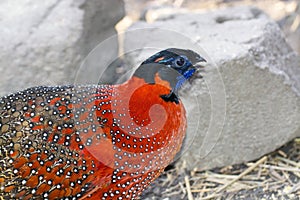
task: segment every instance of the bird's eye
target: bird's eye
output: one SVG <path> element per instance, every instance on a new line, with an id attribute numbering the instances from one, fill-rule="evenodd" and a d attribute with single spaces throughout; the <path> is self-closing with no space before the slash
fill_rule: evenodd
<path id="1" fill-rule="evenodd" d="M 175 62 L 175 66 L 177 67 L 181 67 L 185 65 L 186 63 L 186 59 L 184 57 L 180 56 L 176 58 Z"/>

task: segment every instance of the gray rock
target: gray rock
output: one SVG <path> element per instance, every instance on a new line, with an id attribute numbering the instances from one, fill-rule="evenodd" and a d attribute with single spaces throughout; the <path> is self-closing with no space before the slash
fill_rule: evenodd
<path id="1" fill-rule="evenodd" d="M 6 94 L 29 87 L 39 85 L 52 85 L 73 83 L 78 67 L 83 59 L 98 43 L 116 33 L 114 26 L 124 15 L 124 6 L 122 0 L 103 1 L 95 0 L 68 0 L 62 1 L 56 0 L 42 1 L 22 0 L 24 1 L 10 0 L 3 0 L 0 4 L 0 25 L 2 30 L 0 34 L 1 39 L 0 48 L 0 95 Z M 103 54 L 108 53 L 112 56 L 117 57 L 118 53 L 118 47 L 117 40 L 113 40 L 107 50 L 103 50 Z"/>
<path id="2" fill-rule="evenodd" d="M 271 20 L 259 10 L 253 7 L 236 7 L 204 13 L 194 13 L 174 15 L 168 19 L 165 15 L 153 23 L 139 22 L 135 23 L 126 34 L 125 45 L 125 52 L 129 52 L 130 60 L 136 65 L 154 52 L 169 47 L 188 48 L 200 52 L 208 61 L 203 80 L 197 79 L 189 86 L 185 88 L 181 97 L 185 104 L 188 115 L 188 131 L 181 158 L 186 160 L 189 169 L 198 168 L 203 169 L 239 163 L 255 159 L 274 150 L 300 134 L 300 60 L 296 53 L 290 48 L 277 24 Z"/>

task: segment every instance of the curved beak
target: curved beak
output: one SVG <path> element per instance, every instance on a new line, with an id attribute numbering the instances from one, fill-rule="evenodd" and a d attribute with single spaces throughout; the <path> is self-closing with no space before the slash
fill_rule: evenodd
<path id="1" fill-rule="evenodd" d="M 199 62 L 207 62 L 204 58 L 199 55 L 196 57 L 196 61 Z"/>
<path id="2" fill-rule="evenodd" d="M 206 62 L 204 63 L 208 62 L 202 57 L 198 54 L 197 55 L 194 60 L 194 64 L 193 62 L 191 69 L 192 68 L 196 69 L 194 70 L 200 72 L 202 71 L 204 67 L 201 63 Z M 197 75 L 193 77 L 198 78 L 200 79 L 204 77 L 199 73 L 197 73 Z"/>
<path id="3" fill-rule="evenodd" d="M 203 64 L 202 66 L 201 63 L 206 62 L 207 62 L 204 58 L 199 55 L 197 55 L 195 59 L 195 62 L 193 63 L 193 67 L 198 68 L 204 68 Z"/>

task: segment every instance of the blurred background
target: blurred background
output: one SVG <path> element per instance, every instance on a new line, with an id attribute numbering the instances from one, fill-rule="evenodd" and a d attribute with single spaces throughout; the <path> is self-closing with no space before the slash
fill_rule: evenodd
<path id="1" fill-rule="evenodd" d="M 213 10 L 223 8 L 236 6 L 247 5 L 254 6 L 262 10 L 278 23 L 286 35 L 287 40 L 292 47 L 298 52 L 300 53 L 300 6 L 299 0 L 262 0 L 264 1 L 256 0 L 149 0 L 143 0 L 139 1 L 133 0 L 125 0 L 126 15 L 125 18 L 124 26 L 128 25 L 134 21 L 141 20 L 145 20 L 149 22 L 154 22 L 158 15 L 164 15 L 178 12 L 179 10 L 182 12 L 197 12 Z"/>

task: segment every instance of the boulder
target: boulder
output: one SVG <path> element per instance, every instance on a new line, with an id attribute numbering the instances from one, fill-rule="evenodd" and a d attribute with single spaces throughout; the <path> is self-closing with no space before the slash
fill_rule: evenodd
<path id="1" fill-rule="evenodd" d="M 61 1 L 57 0 L 41 1 L 26 0 L 22 1 L 12 0 L 2 0 L 0 8 L 0 21 L 1 31 L 0 36 L 2 40 L 0 44 L 0 96 L 36 85 L 52 85 L 73 83 L 75 78 L 76 72 L 83 58 L 99 43 L 112 35 L 116 34 L 114 27 L 117 22 L 124 16 L 124 4 L 122 0 L 101 1 L 95 0 L 69 0 Z M 111 56 L 118 57 L 118 42 L 116 38 L 103 53 L 109 53 Z"/>
<path id="2" fill-rule="evenodd" d="M 276 149 L 300 134 L 300 59 L 287 43 L 278 25 L 256 7 L 236 7 L 202 13 L 189 13 L 159 17 L 156 21 L 150 24 L 141 21 L 132 25 L 126 34 L 124 45 L 130 61 L 136 66 L 154 52 L 170 47 L 187 48 L 197 51 L 208 61 L 203 72 L 204 79 L 197 79 L 183 89 L 181 97 L 186 107 L 188 118 L 188 131 L 182 153 L 179 157 L 187 162 L 189 169 L 197 168 L 205 169 L 245 162 L 255 159 Z"/>

